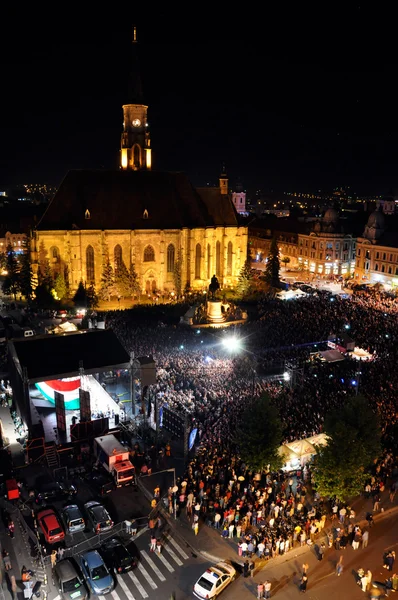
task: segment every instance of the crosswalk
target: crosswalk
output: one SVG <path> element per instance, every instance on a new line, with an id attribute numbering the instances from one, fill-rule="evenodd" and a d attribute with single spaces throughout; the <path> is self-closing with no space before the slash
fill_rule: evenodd
<path id="1" fill-rule="evenodd" d="M 137 568 L 123 575 L 115 574 L 116 580 L 116 585 L 114 590 L 107 596 L 99 596 L 99 600 L 119 600 L 138 600 L 150 598 L 152 592 L 156 591 L 166 580 L 168 575 L 184 565 L 184 561 L 188 560 L 189 556 L 180 545 L 170 534 L 165 534 L 163 538 L 162 552 L 160 554 L 143 550 L 140 551 L 140 559 L 137 565 Z M 50 600 L 61 600 L 60 594 Z"/>

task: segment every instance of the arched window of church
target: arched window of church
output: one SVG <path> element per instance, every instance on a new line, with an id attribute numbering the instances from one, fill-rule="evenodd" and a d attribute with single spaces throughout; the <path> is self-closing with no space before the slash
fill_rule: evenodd
<path id="1" fill-rule="evenodd" d="M 209 243 L 207 246 L 207 279 L 210 279 L 211 275 L 211 248 Z"/>
<path id="2" fill-rule="evenodd" d="M 232 243 L 231 240 L 228 244 L 227 251 L 227 276 L 231 276 L 232 274 L 232 270 L 233 250 Z"/>
<path id="3" fill-rule="evenodd" d="M 175 248 L 173 244 L 169 244 L 168 248 L 167 249 L 167 272 L 169 273 L 173 273 L 174 271 L 175 257 Z"/>
<path id="4" fill-rule="evenodd" d="M 144 262 L 150 262 L 155 261 L 155 253 L 153 247 L 149 245 L 149 246 L 146 247 L 144 251 Z"/>
<path id="5" fill-rule="evenodd" d="M 221 276 L 221 245 L 219 241 L 217 241 L 216 244 L 216 276 L 219 277 Z"/>
<path id="6" fill-rule="evenodd" d="M 122 249 L 120 245 L 119 244 L 115 246 L 114 251 L 114 265 L 116 270 L 120 268 L 122 263 Z"/>
<path id="7" fill-rule="evenodd" d="M 95 283 L 94 256 L 94 251 L 93 246 L 89 245 L 86 250 L 86 271 L 87 283 L 92 284 L 90 283 Z"/>
<path id="8" fill-rule="evenodd" d="M 196 247 L 195 256 L 195 279 L 201 279 L 201 245 L 197 243 Z"/>
<path id="9" fill-rule="evenodd" d="M 59 262 L 60 257 L 59 250 L 57 247 L 51 247 L 50 252 L 50 259 L 52 263 L 56 263 Z"/>

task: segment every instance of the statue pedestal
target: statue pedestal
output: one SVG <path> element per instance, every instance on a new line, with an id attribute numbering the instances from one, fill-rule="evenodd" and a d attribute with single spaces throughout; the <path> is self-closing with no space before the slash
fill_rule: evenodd
<path id="1" fill-rule="evenodd" d="M 222 304 L 222 300 L 207 300 L 207 321 L 210 323 L 221 323 L 225 321 L 225 316 L 222 312 L 221 308 Z"/>

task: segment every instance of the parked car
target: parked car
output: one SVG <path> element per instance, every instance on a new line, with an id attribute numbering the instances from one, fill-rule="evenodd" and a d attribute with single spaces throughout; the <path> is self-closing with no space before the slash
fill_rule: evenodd
<path id="1" fill-rule="evenodd" d="M 109 568 L 114 570 L 118 573 L 126 573 L 137 566 L 138 558 L 138 552 L 133 555 L 129 549 L 125 546 L 119 538 L 113 537 L 105 542 L 100 548 L 100 552 Z"/>
<path id="2" fill-rule="evenodd" d="M 95 595 L 103 595 L 111 592 L 114 588 L 115 583 L 113 578 L 100 554 L 96 549 L 82 553 L 80 556 L 80 564 L 83 575 L 91 593 Z"/>
<path id="3" fill-rule="evenodd" d="M 76 504 L 71 504 L 64 507 L 61 511 L 61 518 L 63 522 L 66 532 L 72 534 L 84 531 L 86 526 L 85 521 L 79 508 Z"/>
<path id="4" fill-rule="evenodd" d="M 74 563 L 69 559 L 65 559 L 56 563 L 53 573 L 54 573 L 54 581 L 62 600 L 87 600 L 88 596 L 88 591 L 84 583 L 83 578 L 76 568 Z"/>
<path id="5" fill-rule="evenodd" d="M 108 512 L 104 506 L 100 502 L 96 501 L 88 501 L 84 506 L 87 516 L 92 528 L 95 533 L 102 533 L 110 530 L 113 528 L 114 524 Z"/>
<path id="6" fill-rule="evenodd" d="M 66 500 L 76 495 L 77 491 L 76 487 L 72 484 L 68 482 L 58 482 L 54 480 L 50 480 L 44 476 L 36 479 L 35 486 L 35 500 L 37 504 L 44 505 L 59 500 Z"/>
<path id="7" fill-rule="evenodd" d="M 115 482 L 111 475 L 107 473 L 98 472 L 98 470 L 94 469 L 88 473 L 86 479 L 93 491 L 97 495 L 104 496 L 111 492 L 115 489 Z"/>
<path id="8" fill-rule="evenodd" d="M 212 567 L 208 568 L 197 581 L 194 586 L 193 594 L 201 600 L 204 599 L 212 599 L 219 595 L 236 577 L 236 570 L 231 564 L 225 561 L 221 561 Z"/>
<path id="9" fill-rule="evenodd" d="M 45 510 L 41 511 L 37 514 L 37 518 L 38 524 L 43 533 L 45 539 L 48 544 L 54 544 L 58 542 L 62 542 L 65 537 L 65 533 L 60 522 L 58 517 L 54 511 L 54 510 L 49 508 Z"/>

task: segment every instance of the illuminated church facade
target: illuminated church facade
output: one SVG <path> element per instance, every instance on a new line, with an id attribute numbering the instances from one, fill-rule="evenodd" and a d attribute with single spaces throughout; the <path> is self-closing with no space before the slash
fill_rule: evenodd
<path id="1" fill-rule="evenodd" d="M 44 272 L 48 262 L 54 274 L 62 270 L 68 279 L 71 291 L 77 289 L 80 281 L 99 289 L 104 268 L 108 259 L 115 272 L 123 262 L 128 270 L 133 263 L 142 293 L 178 291 L 175 278 L 178 269 L 180 289 L 207 290 L 211 277 L 216 274 L 222 287 L 234 287 L 247 257 L 248 227 L 239 225 L 239 218 L 228 191 L 228 180 L 224 169 L 219 179 L 219 187 L 195 188 L 183 172 L 158 172 L 152 169 L 152 154 L 150 132 L 147 117 L 148 106 L 144 103 L 139 73 L 136 69 L 133 85 L 129 92 L 129 102 L 122 107 L 124 120 L 121 141 L 119 170 L 75 170 L 68 172 L 34 232 L 31 247 L 33 273 Z M 134 35 L 133 48 L 137 42 Z"/>

